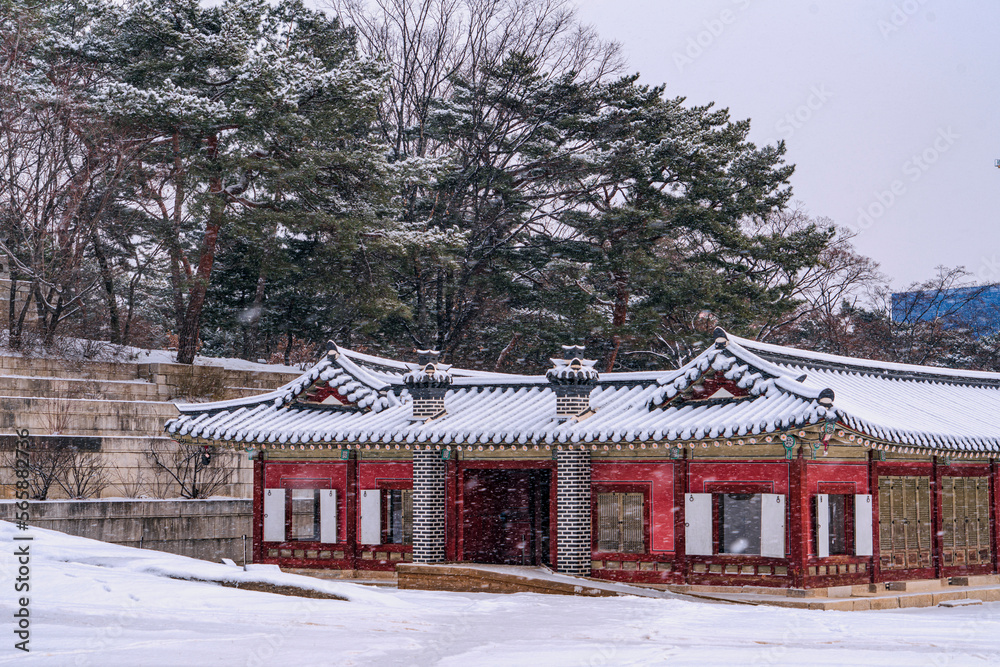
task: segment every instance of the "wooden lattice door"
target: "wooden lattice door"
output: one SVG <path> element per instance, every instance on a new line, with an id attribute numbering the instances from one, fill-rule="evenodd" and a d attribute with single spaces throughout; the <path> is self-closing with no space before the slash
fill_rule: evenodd
<path id="1" fill-rule="evenodd" d="M 989 509 L 989 477 L 944 477 L 942 481 L 942 517 L 943 565 L 948 566 L 957 566 L 989 564 L 991 560 Z"/>
<path id="2" fill-rule="evenodd" d="M 880 561 L 882 569 L 932 568 L 932 539 L 930 477 L 906 476 L 880 477 L 879 490 Z"/>

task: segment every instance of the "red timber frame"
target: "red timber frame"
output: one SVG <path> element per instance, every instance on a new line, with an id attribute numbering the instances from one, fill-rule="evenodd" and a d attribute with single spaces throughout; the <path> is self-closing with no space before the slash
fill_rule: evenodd
<path id="1" fill-rule="evenodd" d="M 446 560 L 456 562 L 463 561 L 464 541 L 464 473 L 469 470 L 550 470 L 549 501 L 549 558 L 552 569 L 557 568 L 557 537 L 558 533 L 557 514 L 557 471 L 555 461 L 545 460 L 504 460 L 486 461 L 482 460 L 470 461 L 449 459 L 446 466 L 446 514 L 445 519 L 446 541 Z"/>
<path id="2" fill-rule="evenodd" d="M 253 545 L 254 561 L 260 563 L 270 563 L 292 568 L 355 569 L 357 551 L 355 525 L 350 519 L 355 516 L 357 465 L 353 457 L 346 461 L 338 459 L 301 461 L 268 461 L 262 452 L 254 461 L 253 524 L 254 528 Z M 268 466 L 279 465 L 306 467 L 313 464 L 334 465 L 346 468 L 345 510 L 342 515 L 338 508 L 338 538 L 343 524 L 345 539 L 332 544 L 313 541 L 286 540 L 282 542 L 263 542 L 263 497 Z M 283 488 L 332 488 L 329 483 L 317 485 L 317 476 L 296 476 L 284 482 Z M 290 532 L 291 513 L 286 510 L 286 539 Z M 291 499 L 286 496 L 286 509 Z M 268 555 L 276 550 L 279 556 Z M 321 554 L 330 554 L 326 558 Z"/>
<path id="3" fill-rule="evenodd" d="M 676 513 L 679 518 L 676 524 L 678 557 L 679 578 L 686 583 L 701 585 L 754 585 L 766 587 L 782 587 L 795 586 L 795 562 L 803 544 L 792 539 L 794 523 L 801 514 L 795 507 L 801 505 L 801 484 L 797 483 L 796 462 L 783 459 L 748 459 L 730 460 L 704 459 L 694 460 L 686 456 L 677 462 L 683 470 L 682 493 L 677 495 Z M 774 493 L 776 485 L 775 480 L 723 479 L 705 480 L 702 489 L 692 490 L 691 477 L 691 463 L 719 466 L 734 466 L 764 464 L 785 469 L 787 476 L 785 549 L 786 557 L 782 558 L 752 555 L 719 554 L 720 506 L 717 498 L 713 497 L 712 510 L 713 555 L 690 555 L 686 553 L 685 536 L 686 525 L 684 495 L 689 492 L 724 493 Z"/>
<path id="4" fill-rule="evenodd" d="M 658 458 L 641 461 L 644 466 L 665 466 L 670 468 L 671 491 L 668 509 L 654 502 L 655 491 L 653 480 L 644 478 L 643 473 L 635 474 L 627 467 L 635 462 L 623 463 L 626 473 L 620 478 L 608 478 L 594 479 L 591 486 L 592 561 L 604 565 L 593 570 L 591 576 L 605 580 L 659 584 L 676 584 L 684 582 L 681 560 L 684 533 L 683 510 L 686 469 L 684 463 L 685 459 Z M 603 552 L 598 550 L 598 503 L 597 494 L 606 492 L 642 493 L 644 497 L 643 506 L 643 537 L 645 547 L 643 553 Z M 672 514 L 672 541 L 669 549 L 654 548 L 654 538 L 655 512 L 663 513 L 668 511 Z M 603 465 L 613 465 L 619 461 L 596 460 L 591 462 Z"/>
<path id="5" fill-rule="evenodd" d="M 798 551 L 794 571 L 795 587 L 806 588 L 866 584 L 871 582 L 873 564 L 876 560 L 878 528 L 877 517 L 877 504 L 872 488 L 869 464 L 865 462 L 849 463 L 808 462 L 800 451 L 793 468 L 799 481 L 798 525 L 801 537 L 797 542 Z M 816 520 L 814 499 L 816 494 L 851 495 L 851 506 L 845 517 L 846 538 L 849 554 L 833 554 L 822 558 L 818 556 L 815 531 Z M 873 556 L 855 555 L 855 513 L 853 507 L 853 497 L 857 494 L 873 494 Z M 856 479 L 851 480 L 849 475 L 841 475 L 836 479 L 818 479 L 810 482 L 810 472 L 816 473 L 826 467 L 857 467 Z M 789 526 L 789 540 L 794 534 Z"/>
<path id="6" fill-rule="evenodd" d="M 996 516 L 995 489 L 997 481 L 995 475 L 995 463 L 971 464 L 952 463 L 944 466 L 936 456 L 933 482 L 937 491 L 933 494 L 934 510 L 934 559 L 937 577 L 943 577 L 990 574 L 996 571 Z M 990 493 L 990 540 L 991 556 L 989 564 L 947 566 L 944 562 L 944 532 L 941 522 L 943 518 L 943 481 L 944 477 L 988 477 Z"/>
<path id="7" fill-rule="evenodd" d="M 940 557 L 939 543 L 937 538 L 933 537 L 937 534 L 940 517 L 940 502 L 933 502 L 931 515 L 932 553 L 932 567 L 915 568 L 886 569 L 881 567 L 879 538 L 881 533 L 878 508 L 880 504 L 879 480 L 883 477 L 892 476 L 909 476 L 930 477 L 930 494 L 932 501 L 939 497 L 939 486 L 935 469 L 937 460 L 909 462 L 885 462 L 873 460 L 874 478 L 872 485 L 873 504 L 876 510 L 873 520 L 873 550 L 878 576 L 876 582 L 912 580 L 937 578 L 939 574 L 937 563 Z"/>
<path id="8" fill-rule="evenodd" d="M 593 577 L 640 583 L 683 583 L 713 585 L 751 585 L 803 588 L 986 574 L 1000 571 L 1000 494 L 997 461 L 976 463 L 956 461 L 948 465 L 940 458 L 911 461 L 881 461 L 879 451 L 867 451 L 867 460 L 845 463 L 810 459 L 808 450 L 798 449 L 793 459 L 693 459 L 689 450 L 682 447 L 680 458 L 643 460 L 643 464 L 671 465 L 673 490 L 664 492 L 674 503 L 661 497 L 655 508 L 650 500 L 654 492 L 650 481 L 641 476 L 593 479 L 591 521 L 596 521 L 596 494 L 604 492 L 642 492 L 644 496 L 644 554 L 606 553 L 597 550 L 597 526 L 592 532 L 592 559 L 606 565 L 594 570 Z M 253 460 L 253 561 L 292 567 L 392 571 L 397 563 L 407 560 L 411 545 L 358 545 L 358 511 L 361 483 L 366 478 L 365 488 L 412 488 L 412 482 L 395 473 L 374 481 L 363 472 L 354 450 L 347 459 L 305 461 L 267 460 L 265 453 Z M 685 495 L 692 492 L 770 492 L 780 488 L 759 476 L 743 475 L 739 468 L 762 463 L 787 469 L 787 488 L 782 473 L 773 473 L 787 493 L 786 528 L 786 558 L 718 554 L 698 556 L 686 554 Z M 300 465 L 299 478 L 323 477 L 305 469 L 312 465 L 342 466 L 338 519 L 338 542 L 334 544 L 299 541 L 263 544 L 263 498 L 269 465 Z M 879 479 L 888 476 L 928 476 L 931 496 L 932 566 L 889 569 L 881 567 Z M 979 564 L 944 565 L 941 533 L 944 478 L 988 476 L 991 562 Z M 813 496 L 817 493 L 846 494 L 872 494 L 872 556 L 835 555 L 819 559 L 814 544 Z M 550 474 L 549 499 L 549 556 L 552 566 L 557 568 L 557 465 L 552 460 L 460 460 L 452 458 L 446 462 L 446 560 L 459 562 L 464 558 L 463 483 L 467 470 L 548 470 Z M 663 551 L 667 542 L 654 549 L 656 515 L 672 510 L 672 551 Z M 817 469 L 835 465 L 856 466 L 861 470 L 843 474 L 831 471 L 817 474 Z M 713 538 L 718 552 L 718 507 L 713 503 Z M 712 471 L 709 467 L 733 467 L 726 475 Z M 330 552 L 330 557 L 309 558 L 309 552 Z M 320 488 L 313 482 L 303 482 L 303 488 Z M 852 526 L 847 526 L 848 541 L 854 540 Z M 618 461 L 602 459 L 593 463 L 614 464 Z"/>
<path id="9" fill-rule="evenodd" d="M 260 456 L 254 460 L 253 525 L 253 562 L 278 564 L 284 567 L 347 570 L 394 571 L 397 563 L 408 560 L 413 546 L 400 544 L 363 545 L 358 543 L 358 502 L 360 494 L 360 466 L 353 450 L 347 459 L 313 460 L 306 461 L 286 460 L 267 461 Z M 314 464 L 344 467 L 345 486 L 342 500 L 338 496 L 338 543 L 289 540 L 282 542 L 263 542 L 263 496 L 266 485 L 266 467 L 273 465 L 307 467 Z M 282 488 L 320 488 L 315 477 L 307 474 L 286 479 Z M 412 480 L 394 479 L 378 479 L 375 483 L 377 489 L 412 488 Z M 291 513 L 286 510 L 286 535 L 290 534 Z M 268 554 L 277 550 L 278 557 Z M 327 553 L 330 557 L 320 557 Z"/>

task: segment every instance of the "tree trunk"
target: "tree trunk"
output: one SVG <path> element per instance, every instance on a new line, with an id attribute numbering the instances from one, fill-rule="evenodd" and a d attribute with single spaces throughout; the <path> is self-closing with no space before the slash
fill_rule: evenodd
<path id="1" fill-rule="evenodd" d="M 178 338 L 177 363 L 192 364 L 196 355 L 200 330 L 200 320 L 203 308 L 212 267 L 214 263 L 215 252 L 221 225 L 217 221 L 208 225 L 200 258 L 197 272 L 192 282 L 189 292 L 189 296 Z M 213 206 L 212 218 L 216 217 L 216 208 L 221 213 L 222 206 Z"/>
<path id="2" fill-rule="evenodd" d="M 99 236 L 96 230 L 92 233 L 92 242 L 104 288 L 109 311 L 109 325 L 111 329 L 112 337 L 111 342 L 117 344 L 123 344 L 119 310 L 116 297 L 113 278 L 107 259 L 100 242 Z"/>
<path id="3" fill-rule="evenodd" d="M 496 372 L 500 371 L 507 358 L 515 348 L 517 344 L 523 336 L 521 333 L 515 333 L 510 342 L 501 352 L 497 359 L 493 370 Z"/>
<path id="4" fill-rule="evenodd" d="M 260 347 L 259 338 L 260 322 L 262 315 L 263 301 L 266 283 L 266 270 L 262 262 L 251 307 L 249 320 L 247 330 L 247 339 L 244 351 L 244 358 L 255 362 L 259 357 L 259 351 Z"/>
<path id="5" fill-rule="evenodd" d="M 628 276 L 618 275 L 615 279 L 616 290 L 612 316 L 612 326 L 615 331 L 619 330 L 627 324 L 629 298 L 630 294 Z M 605 361 L 605 372 L 612 372 L 621 344 L 621 337 L 615 333 L 612 338 L 612 348 Z"/>
<path id="6" fill-rule="evenodd" d="M 196 355 L 200 330 L 200 320 L 215 258 L 219 234 L 221 229 L 225 212 L 225 202 L 221 176 L 213 176 L 209 182 L 209 192 L 215 196 L 209 208 L 209 218 L 202 244 L 199 260 L 188 294 L 188 300 L 178 337 L 177 363 L 192 364 Z M 210 136 L 208 140 L 210 161 L 216 159 L 218 147 L 218 137 Z"/>

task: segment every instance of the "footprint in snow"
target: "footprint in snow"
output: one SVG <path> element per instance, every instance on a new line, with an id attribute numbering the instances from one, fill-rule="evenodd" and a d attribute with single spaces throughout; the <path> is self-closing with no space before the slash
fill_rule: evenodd
<path id="1" fill-rule="evenodd" d="M 110 586 L 104 583 L 103 588 L 106 592 L 111 592 L 111 590 L 112 590 Z"/>
<path id="2" fill-rule="evenodd" d="M 132 600 L 138 602 L 139 600 L 139 598 L 135 595 L 130 593 L 128 597 Z"/>

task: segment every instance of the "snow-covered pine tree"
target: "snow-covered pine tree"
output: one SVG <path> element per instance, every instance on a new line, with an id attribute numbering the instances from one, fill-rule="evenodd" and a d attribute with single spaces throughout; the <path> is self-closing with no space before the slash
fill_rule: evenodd
<path id="1" fill-rule="evenodd" d="M 271 4 L 263 0 L 229 0 L 211 8 L 195 0 L 142 0 L 128 4 L 104 3 L 99 24 L 75 50 L 101 70 L 107 79 L 92 92 L 92 104 L 145 144 L 141 205 L 156 214 L 168 253 L 178 340 L 178 361 L 191 364 L 197 348 L 202 313 L 220 239 L 237 219 L 258 231 L 254 239 L 262 243 L 306 229 L 338 237 L 353 234 L 377 216 L 387 178 L 382 149 L 371 141 L 370 128 L 382 89 L 381 73 L 372 63 L 357 57 L 351 32 L 332 19 L 293 0 Z"/>

